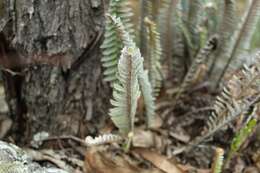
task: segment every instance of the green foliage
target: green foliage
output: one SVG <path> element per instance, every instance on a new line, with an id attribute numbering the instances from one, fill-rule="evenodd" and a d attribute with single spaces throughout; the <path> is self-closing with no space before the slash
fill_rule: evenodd
<path id="1" fill-rule="evenodd" d="M 104 68 L 104 79 L 105 81 L 114 82 L 116 79 L 117 67 L 118 61 L 121 51 L 123 47 L 122 43 L 118 37 L 117 36 L 115 26 L 110 22 L 112 21 L 108 20 L 106 22 L 106 28 L 104 37 L 105 37 L 103 44 L 101 45 L 102 51 L 103 56 L 101 60 L 102 61 L 102 65 Z M 125 0 L 111 0 L 109 6 L 108 13 L 120 17 L 124 25 L 128 32 L 132 34 L 133 32 L 133 25 L 131 22 L 131 17 L 133 14 L 130 8 L 129 7 L 129 1 Z"/>

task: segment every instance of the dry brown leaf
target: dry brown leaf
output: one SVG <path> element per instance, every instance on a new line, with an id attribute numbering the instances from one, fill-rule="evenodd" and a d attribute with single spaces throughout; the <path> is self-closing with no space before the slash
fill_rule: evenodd
<path id="1" fill-rule="evenodd" d="M 107 151 L 102 151 L 98 148 L 92 148 L 88 149 L 85 156 L 85 168 L 87 173 L 161 173 L 163 172 L 154 169 L 152 170 L 145 170 L 141 168 L 138 167 L 138 166 L 128 162 L 127 160 L 122 157 L 113 155 L 113 154 L 106 150 Z"/>
<path id="2" fill-rule="evenodd" d="M 145 159 L 149 161 L 158 168 L 167 173 L 184 173 L 184 171 L 176 164 L 169 161 L 166 157 L 159 154 L 155 152 L 145 149 L 134 149 L 134 153 L 135 152 L 139 154 Z"/>

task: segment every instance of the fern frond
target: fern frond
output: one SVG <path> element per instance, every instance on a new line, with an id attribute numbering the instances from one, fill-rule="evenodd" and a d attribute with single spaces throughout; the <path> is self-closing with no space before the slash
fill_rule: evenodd
<path id="1" fill-rule="evenodd" d="M 218 37 L 215 35 L 213 35 L 207 42 L 205 45 L 199 52 L 193 61 L 191 66 L 190 66 L 189 70 L 185 76 L 185 77 L 179 89 L 175 98 L 175 102 L 178 101 L 178 100 L 181 95 L 195 80 L 198 74 L 200 67 L 206 60 L 209 55 L 210 54 L 216 49 L 218 42 Z"/>
<path id="2" fill-rule="evenodd" d="M 139 84 L 141 87 L 141 91 L 144 98 L 145 105 L 146 109 L 146 114 L 148 126 L 151 126 L 154 119 L 155 113 L 154 99 L 152 93 L 152 87 L 149 81 L 146 70 L 145 72 L 143 66 L 143 58 L 141 55 L 140 51 L 137 47 L 135 43 L 132 39 L 129 34 L 125 29 L 121 21 L 120 22 L 120 18 L 115 18 L 117 17 L 113 16 L 108 15 L 108 16 L 112 21 L 116 27 L 117 31 L 119 34 L 122 41 L 125 46 L 133 50 L 135 53 L 136 58 L 141 60 L 142 62 L 140 66 L 141 66 L 137 77 L 138 79 Z"/>
<path id="3" fill-rule="evenodd" d="M 149 19 L 150 18 L 145 18 L 145 22 L 147 26 L 148 35 L 147 39 L 149 44 L 148 45 L 148 50 L 149 52 L 145 58 L 144 61 L 145 68 L 148 70 L 149 78 L 149 80 L 151 83 L 153 91 L 153 95 L 156 96 L 159 94 L 162 80 L 162 75 L 161 68 L 162 70 L 160 59 L 161 61 L 162 52 L 160 40 L 160 34 L 157 30 L 156 24 Z"/>
<path id="4" fill-rule="evenodd" d="M 87 146 L 92 146 L 101 145 L 103 144 L 117 142 L 123 140 L 121 139 L 123 138 L 117 135 L 111 134 L 104 134 L 102 135 L 101 135 L 97 137 L 94 138 L 90 136 L 87 136 L 85 139 L 85 143 L 86 141 Z"/>
<path id="5" fill-rule="evenodd" d="M 241 23 L 240 24 L 239 29 L 237 33 L 235 33 L 234 39 L 231 41 L 229 49 L 228 60 L 217 82 L 217 85 L 220 85 L 219 84 L 234 58 L 236 58 L 238 54 L 239 54 L 241 50 L 244 50 L 249 47 L 248 46 L 251 39 L 254 31 L 257 25 L 258 20 L 260 15 L 260 0 L 251 0 L 251 2 L 243 18 Z"/>
<path id="6" fill-rule="evenodd" d="M 216 147 L 215 152 L 214 160 L 212 168 L 212 173 L 221 173 L 222 171 L 223 162 L 224 158 L 224 150 L 221 148 L 217 148 Z"/>
<path id="7" fill-rule="evenodd" d="M 155 100 L 152 94 L 152 88 L 148 78 L 148 71 L 146 70 L 140 73 L 139 81 L 141 88 L 142 93 L 144 100 L 145 107 L 146 113 L 146 120 L 148 127 L 152 127 L 153 124 L 155 119 L 155 105 L 154 100 Z"/>
<path id="8" fill-rule="evenodd" d="M 101 46 L 103 56 L 101 60 L 102 62 L 102 66 L 103 66 L 105 70 L 104 71 L 105 78 L 103 79 L 106 81 L 112 82 L 116 80 L 118 57 L 120 56 L 121 50 L 123 47 L 121 42 L 117 36 L 116 31 L 114 26 L 109 19 L 106 22 L 105 34 L 104 37 L 105 37 L 104 41 Z M 125 0 L 111 0 L 110 3 L 108 11 L 111 15 L 112 14 L 119 16 L 128 32 L 132 33 L 134 32 L 133 27 L 133 23 L 132 25 L 130 17 L 131 18 L 133 14 L 129 6 L 129 1 Z"/>
<path id="9" fill-rule="evenodd" d="M 124 135 L 128 135 L 129 132 L 133 131 L 134 127 L 134 120 L 136 112 L 137 106 L 137 102 L 140 95 L 138 80 L 138 76 L 142 67 L 143 63 L 143 59 L 141 58 L 140 53 L 130 47 L 124 47 L 118 63 L 118 77 L 119 82 L 114 84 L 113 89 L 113 99 L 111 99 L 111 104 L 115 107 L 110 109 L 110 115 L 113 122 L 118 127 L 120 132 Z"/>
<path id="10" fill-rule="evenodd" d="M 215 133 L 217 131 L 241 115 L 245 114 L 249 109 L 250 107 L 254 105 L 256 101 L 260 96 L 260 89 L 259 85 L 260 79 L 260 60 L 257 64 L 253 65 L 250 67 L 244 66 L 240 73 L 234 75 L 224 88 L 219 97 L 217 97 L 214 106 L 214 110 L 211 114 L 207 123 L 206 132 L 196 139 L 194 140 L 193 144 L 198 144 Z"/>

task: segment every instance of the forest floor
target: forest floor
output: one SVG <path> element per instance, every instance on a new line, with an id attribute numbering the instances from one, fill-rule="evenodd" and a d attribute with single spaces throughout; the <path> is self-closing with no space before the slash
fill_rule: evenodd
<path id="1" fill-rule="evenodd" d="M 145 127 L 141 109 L 139 109 L 139 116 L 137 116 L 135 133 L 132 147 L 128 153 L 124 152 L 121 144 L 115 143 L 92 147 L 86 146 L 83 139 L 80 139 L 73 136 L 69 136 L 53 137 L 49 136 L 40 140 L 36 138 L 32 141 L 30 146 L 17 146 L 28 149 L 25 150 L 38 162 L 46 166 L 50 164 L 63 169 L 69 172 L 75 172 L 79 173 L 83 172 L 98 173 L 159 173 L 183 173 L 187 172 L 210 173 L 214 156 L 215 148 L 220 147 L 227 151 L 229 150 L 231 140 L 234 134 L 235 124 L 229 126 L 217 133 L 210 139 L 202 144 L 175 156 L 174 153 L 177 148 L 187 145 L 195 137 L 199 135 L 202 130 L 212 108 L 209 105 L 215 96 L 204 87 L 198 87 L 191 92 L 184 95 L 173 109 L 171 100 L 172 98 L 171 94 L 174 90 L 169 89 L 160 96 L 157 103 L 157 117 L 154 129 L 148 130 Z M 241 149 L 231 161 L 230 163 L 224 165 L 225 172 L 240 173 L 256 173 L 260 172 L 260 135 L 256 133 L 246 141 Z M 0 89 L 0 113 L 0 139 L 6 136 L 11 127 L 12 123 L 6 116 L 8 109 L 4 99 L 4 94 L 2 86 Z M 104 134 L 113 133 L 114 127 L 112 123 L 108 119 L 108 122 L 103 129 L 100 129 L 100 134 Z M 4 141 L 12 142 L 12 138 L 8 137 Z"/>

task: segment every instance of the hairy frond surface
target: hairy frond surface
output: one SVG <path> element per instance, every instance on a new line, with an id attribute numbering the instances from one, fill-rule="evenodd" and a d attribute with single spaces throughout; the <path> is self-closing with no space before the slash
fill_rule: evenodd
<path id="1" fill-rule="evenodd" d="M 145 20 L 147 27 L 147 31 L 148 49 L 148 53 L 144 60 L 144 63 L 145 67 L 148 71 L 149 76 L 149 80 L 151 83 L 151 84 L 153 91 L 153 95 L 156 96 L 159 94 L 161 86 L 162 78 L 162 74 L 161 70 L 162 70 L 161 64 L 161 60 L 162 52 L 160 40 L 160 34 L 157 30 L 156 24 L 148 18 L 145 18 Z"/>
<path id="2" fill-rule="evenodd" d="M 127 47 L 133 50 L 133 52 L 135 52 L 136 57 L 142 60 L 142 63 L 137 77 L 139 82 L 139 84 L 141 87 L 142 96 L 143 96 L 145 104 L 146 114 L 148 126 L 151 126 L 154 119 L 155 113 L 154 98 L 152 92 L 153 90 L 148 77 L 147 71 L 144 71 L 143 62 L 143 58 L 141 55 L 140 50 L 139 50 L 127 31 L 125 29 L 121 21 L 120 22 L 120 18 L 116 18 L 115 16 L 109 16 L 109 18 L 113 21 L 125 47 Z"/>
<path id="3" fill-rule="evenodd" d="M 123 48 L 122 43 L 118 37 L 117 36 L 115 27 L 111 22 L 110 20 L 106 20 L 105 37 L 103 44 L 101 45 L 102 51 L 103 56 L 101 60 L 103 66 L 105 70 L 104 71 L 105 78 L 103 79 L 106 81 L 112 82 L 116 80 L 117 67 L 118 59 L 119 59 L 122 48 Z M 110 0 L 110 3 L 108 11 L 110 15 L 111 14 L 116 15 L 121 18 L 121 20 L 123 23 L 128 32 L 132 34 L 134 32 L 133 29 L 133 25 L 131 22 L 131 18 L 133 14 L 129 6 L 129 1 L 125 0 Z"/>
<path id="4" fill-rule="evenodd" d="M 118 127 L 120 132 L 124 135 L 126 135 L 134 129 L 134 120 L 136 112 L 137 106 L 137 102 L 140 95 L 138 80 L 138 76 L 143 65 L 143 60 L 139 52 L 134 49 L 130 47 L 124 47 L 118 63 L 118 75 L 117 77 L 119 82 L 114 84 L 113 89 L 113 99 L 111 99 L 111 103 L 114 107 L 110 109 L 110 115 L 113 122 Z"/>

